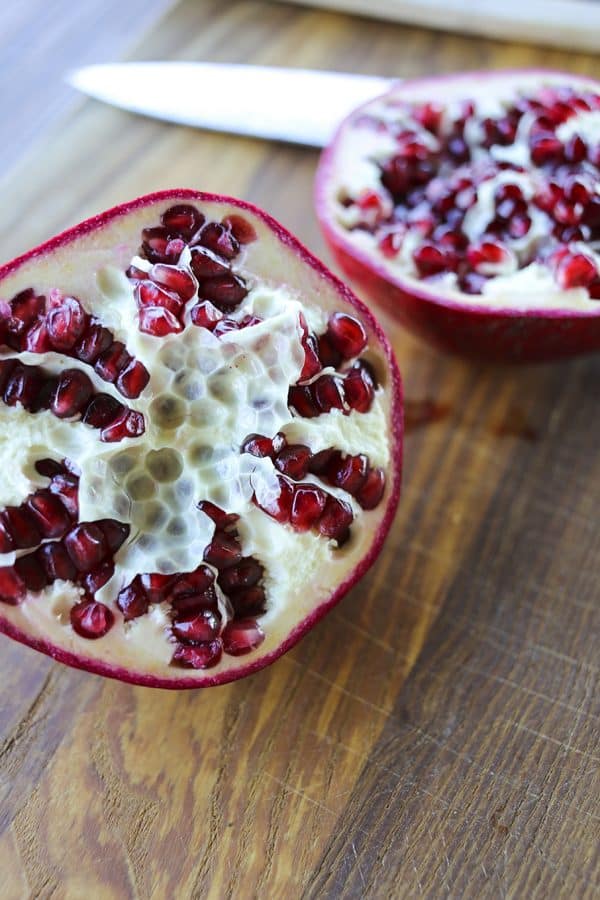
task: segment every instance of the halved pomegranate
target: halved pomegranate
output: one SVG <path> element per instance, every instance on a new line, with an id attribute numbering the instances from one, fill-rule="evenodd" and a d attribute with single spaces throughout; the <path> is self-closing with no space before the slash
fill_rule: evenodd
<path id="1" fill-rule="evenodd" d="M 600 349 L 600 83 L 569 74 L 540 71 L 504 71 L 463 74 L 404 82 L 348 116 L 320 161 L 316 184 L 316 210 L 325 235 L 341 267 L 368 296 L 411 329 L 444 350 L 496 360 L 538 360 L 558 358 Z"/>
<path id="2" fill-rule="evenodd" d="M 399 496 L 402 431 L 400 381 L 389 344 L 371 314 L 318 260 L 267 214 L 241 201 L 179 189 L 144 197 L 88 220 L 0 269 L 0 568 L 0 631 L 71 665 L 144 685 L 178 688 L 220 684 L 261 668 L 289 648 L 348 591 L 374 561 L 389 528 Z"/>

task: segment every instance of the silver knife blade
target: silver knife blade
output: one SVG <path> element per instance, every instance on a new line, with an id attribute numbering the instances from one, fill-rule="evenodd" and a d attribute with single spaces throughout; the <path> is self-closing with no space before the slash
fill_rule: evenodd
<path id="1" fill-rule="evenodd" d="M 208 129 L 320 147 L 327 145 L 337 124 L 354 108 L 388 89 L 394 81 L 387 78 L 346 73 L 249 65 L 190 62 L 136 62 L 131 63 L 92 65 L 72 71 L 66 78 L 73 87 L 95 98 L 131 111 L 165 120 Z"/>

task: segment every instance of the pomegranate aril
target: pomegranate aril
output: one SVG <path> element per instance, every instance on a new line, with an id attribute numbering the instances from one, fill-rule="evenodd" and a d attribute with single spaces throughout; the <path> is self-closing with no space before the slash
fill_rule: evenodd
<path id="1" fill-rule="evenodd" d="M 107 543 L 102 529 L 96 523 L 85 523 L 78 525 L 68 532 L 64 539 L 64 543 L 67 551 L 78 571 L 87 573 L 98 566 L 106 557 L 108 550 Z"/>
<path id="2" fill-rule="evenodd" d="M 559 284 L 562 288 L 567 289 L 579 287 L 586 287 L 592 283 L 598 276 L 598 270 L 593 260 L 584 254 L 568 254 L 562 259 L 557 268 L 556 277 Z"/>
<path id="3" fill-rule="evenodd" d="M 218 613 L 218 602 L 216 593 L 214 587 L 211 586 L 203 592 L 199 594 L 194 594 L 186 593 L 178 595 L 169 599 L 174 610 L 179 614 L 196 614 L 204 610 L 211 610 Z"/>
<path id="4" fill-rule="evenodd" d="M 104 536 L 108 549 L 111 554 L 115 554 L 122 545 L 129 535 L 131 527 L 127 524 L 119 522 L 113 519 L 102 519 L 94 522 L 101 530 Z"/>
<path id="5" fill-rule="evenodd" d="M 265 634 L 254 618 L 251 618 L 234 620 L 227 625 L 223 631 L 221 636 L 224 651 L 229 655 L 238 656 L 247 654 L 257 648 L 265 640 Z"/>
<path id="6" fill-rule="evenodd" d="M 186 204 L 178 204 L 167 209 L 161 216 L 161 223 L 170 235 L 180 234 L 184 237 L 190 238 L 204 222 L 204 216 L 193 206 Z"/>
<path id="7" fill-rule="evenodd" d="M 42 376 L 37 368 L 19 364 L 17 364 L 12 371 L 8 378 L 4 391 L 3 398 L 6 405 L 14 406 L 20 403 L 25 409 L 30 410 L 35 406 L 36 400 L 42 385 Z"/>
<path id="8" fill-rule="evenodd" d="M 192 613 L 181 616 L 174 620 L 172 630 L 174 635 L 185 644 L 194 644 L 211 641 L 218 636 L 220 629 L 220 618 L 217 613 L 209 610 L 204 610 L 198 613 Z"/>
<path id="9" fill-rule="evenodd" d="M 169 334 L 174 334 L 183 331 L 183 325 L 174 313 L 168 309 L 161 307 L 148 307 L 140 310 L 139 317 L 139 328 L 141 332 L 157 337 L 163 337 Z"/>
<path id="10" fill-rule="evenodd" d="M 210 300 L 215 306 L 225 312 L 235 309 L 247 295 L 247 290 L 245 284 L 242 279 L 233 274 L 207 279 L 202 282 L 199 292 L 202 298 Z"/>
<path id="11" fill-rule="evenodd" d="M 0 393 L 3 394 L 9 380 L 17 365 L 17 361 L 13 359 L 7 359 L 3 360 L 0 360 Z"/>
<path id="12" fill-rule="evenodd" d="M 89 378 L 80 369 L 67 369 L 60 374 L 56 388 L 51 399 L 50 408 L 53 414 L 60 418 L 69 418 L 81 412 L 91 398 L 93 391 L 93 386 Z"/>
<path id="13" fill-rule="evenodd" d="M 317 340 L 318 350 L 318 357 L 321 364 L 321 368 L 326 367 L 330 367 L 337 368 L 342 361 L 342 355 L 339 350 L 334 344 L 329 334 L 326 333 L 319 336 Z"/>
<path id="14" fill-rule="evenodd" d="M 121 414 L 125 411 L 125 407 L 111 395 L 100 393 L 93 397 L 87 407 L 83 415 L 82 422 L 94 428 L 101 428 L 112 422 Z"/>
<path id="15" fill-rule="evenodd" d="M 119 374 L 131 362 L 131 357 L 127 351 L 123 343 L 119 341 L 114 341 L 97 359 L 94 365 L 94 368 L 98 375 L 104 380 L 111 383 L 115 381 Z"/>
<path id="16" fill-rule="evenodd" d="M 39 317 L 44 314 L 45 302 L 44 296 L 37 296 L 32 289 L 26 289 L 15 296 L 10 303 L 10 316 L 7 324 L 10 331 L 16 334 L 20 334 Z"/>
<path id="17" fill-rule="evenodd" d="M 235 258 L 238 254 L 240 249 L 239 243 L 229 228 L 219 223 L 210 222 L 204 225 L 200 232 L 194 237 L 194 243 L 198 243 L 228 260 Z"/>
<path id="18" fill-rule="evenodd" d="M 308 446 L 299 444 L 293 444 L 288 446 L 279 453 L 275 459 L 275 465 L 278 470 L 284 474 L 296 480 L 304 478 L 307 473 L 311 454 L 311 452 Z"/>
<path id="19" fill-rule="evenodd" d="M 14 566 L 16 573 L 23 582 L 29 591 L 36 592 L 43 590 L 48 585 L 49 581 L 41 561 L 38 557 L 37 553 L 32 553 L 20 557 L 15 561 Z"/>
<path id="20" fill-rule="evenodd" d="M 256 457 L 272 457 L 274 453 L 273 443 L 271 439 L 265 436 L 257 434 L 251 434 L 246 437 L 241 447 L 241 453 L 248 453 Z"/>
<path id="21" fill-rule="evenodd" d="M 319 354 L 317 338 L 311 334 L 305 334 L 302 339 L 302 344 L 305 354 L 305 360 L 300 375 L 300 381 L 309 379 L 318 373 L 323 367 Z"/>
<path id="22" fill-rule="evenodd" d="M 114 622 L 114 616 L 110 609 L 100 602 L 91 600 L 86 600 L 75 605 L 70 612 L 70 620 L 74 631 L 82 637 L 88 639 L 98 639 L 107 634 Z"/>
<path id="23" fill-rule="evenodd" d="M 312 386 L 312 393 L 317 407 L 321 412 L 326 413 L 334 409 L 344 410 L 344 380 L 338 376 L 323 375 L 314 382 Z"/>
<path id="24" fill-rule="evenodd" d="M 137 306 L 141 310 L 140 317 L 141 318 L 144 310 L 147 309 L 159 308 L 167 310 L 176 317 L 180 314 L 183 308 L 183 300 L 176 294 L 166 290 L 150 281 L 143 281 L 136 284 L 135 291 L 135 297 Z M 170 268 L 166 266 L 163 268 Z"/>
<path id="25" fill-rule="evenodd" d="M 193 646 L 178 646 L 173 655 L 172 663 L 183 667 L 197 669 L 204 669 L 211 668 L 217 665 L 222 656 L 223 647 L 221 639 L 214 640 Z"/>
<path id="26" fill-rule="evenodd" d="M 223 318 L 223 313 L 219 310 L 209 301 L 205 301 L 197 304 L 191 309 L 191 319 L 193 324 L 199 327 L 203 327 L 211 331 L 215 328 L 216 324 Z"/>
<path id="27" fill-rule="evenodd" d="M 238 542 L 227 534 L 223 532 L 217 531 L 209 545 L 205 548 L 204 555 L 204 560 L 218 569 L 224 569 L 239 562 L 242 556 L 241 548 Z"/>
<path id="28" fill-rule="evenodd" d="M 61 542 L 44 543 L 37 551 L 38 558 L 45 572 L 47 579 L 51 583 L 57 580 L 71 581 L 74 582 L 77 576 L 77 571 L 73 563 L 66 550 Z"/>
<path id="29" fill-rule="evenodd" d="M 236 514 L 230 514 L 226 512 L 219 507 L 209 501 L 203 500 L 197 504 L 198 508 L 208 516 L 215 524 L 218 530 L 224 530 L 238 521 L 240 517 Z"/>
<path id="30" fill-rule="evenodd" d="M 76 519 L 78 515 L 78 480 L 75 476 L 67 474 L 59 474 L 53 478 L 49 488 L 52 493 L 58 496 L 72 519 Z"/>
<path id="31" fill-rule="evenodd" d="M 336 486 L 346 491 L 352 495 L 356 495 L 366 480 L 369 470 L 368 458 L 363 454 L 352 456 L 347 456 L 336 470 L 333 482 Z"/>
<path id="32" fill-rule="evenodd" d="M 362 508 L 367 510 L 374 509 L 380 502 L 383 496 L 385 489 L 385 474 L 381 468 L 376 468 L 369 471 L 364 482 L 355 495 L 358 502 Z"/>
<path id="33" fill-rule="evenodd" d="M 263 505 L 259 504 L 259 508 L 277 521 L 282 523 L 289 522 L 290 518 L 293 498 L 293 488 L 291 483 L 285 478 L 279 476 L 278 479 L 280 490 L 279 496 L 270 498 L 268 504 Z"/>
<path id="34" fill-rule="evenodd" d="M 367 343 L 367 334 L 361 322 L 354 317 L 344 313 L 334 313 L 329 319 L 327 333 L 328 338 L 344 359 L 348 360 L 357 356 L 363 351 Z"/>
<path id="35" fill-rule="evenodd" d="M 191 253 L 191 257 L 190 266 L 197 279 L 202 280 L 228 274 L 230 271 L 230 265 L 228 261 L 217 255 L 207 248 L 199 247 L 193 247 Z"/>
<path id="36" fill-rule="evenodd" d="M 152 262 L 167 262 L 169 257 L 167 250 L 169 242 L 169 233 L 166 228 L 159 226 L 158 227 L 144 228 L 142 232 L 142 245 L 140 249 L 140 256 L 146 258 Z"/>
<path id="37" fill-rule="evenodd" d="M 110 348 L 113 342 L 113 337 L 110 331 L 93 319 L 90 324 L 74 348 L 74 355 L 80 360 L 89 364 L 93 364 L 97 360 L 99 356 Z"/>
<path id="38" fill-rule="evenodd" d="M 124 396 L 128 398 L 137 398 L 148 384 L 150 378 L 150 374 L 142 363 L 132 358 L 130 363 L 122 370 L 115 381 L 115 385 L 118 391 Z"/>
<path id="39" fill-rule="evenodd" d="M 289 388 L 288 396 L 288 406 L 294 409 L 298 415 L 306 418 L 310 418 L 318 416 L 320 412 L 313 394 L 312 385 L 296 385 Z"/>
<path id="40" fill-rule="evenodd" d="M 54 349 L 63 352 L 72 349 L 83 334 L 88 323 L 89 318 L 76 298 L 66 296 L 51 302 L 51 307 L 46 317 L 46 326 L 50 343 Z"/>
<path id="41" fill-rule="evenodd" d="M 353 515 L 351 507 L 346 503 L 332 496 L 328 496 L 323 514 L 322 514 L 318 523 L 318 530 L 324 536 L 336 540 L 340 545 L 346 542 L 349 536 L 349 530 L 353 520 Z"/>
<path id="42" fill-rule="evenodd" d="M 6 530 L 10 535 L 13 541 L 15 549 L 20 549 L 33 547 L 40 543 L 42 536 L 37 522 L 37 518 L 26 506 L 18 507 L 13 507 L 9 506 L 0 514 L 0 518 Z"/>
<path id="43" fill-rule="evenodd" d="M 140 581 L 140 576 L 136 576 L 131 583 L 122 589 L 119 593 L 117 599 L 117 605 L 123 615 L 126 622 L 139 617 L 147 613 L 150 601 Z"/>
<path id="44" fill-rule="evenodd" d="M 171 266 L 163 264 L 154 264 L 149 273 L 150 278 L 164 287 L 177 294 L 183 302 L 186 302 L 194 296 L 196 292 L 196 284 L 194 280 L 187 271 L 176 266 Z"/>
<path id="45" fill-rule="evenodd" d="M 438 247 L 433 244 L 426 243 L 417 248 L 413 253 L 413 259 L 418 270 L 421 275 L 431 275 L 454 269 L 456 266 L 456 259 L 455 255 Z"/>
<path id="46" fill-rule="evenodd" d="M 14 540 L 10 531 L 10 527 L 8 521 L 4 520 L 0 513 L 0 552 L 1 554 L 12 552 L 15 548 Z"/>
<path id="47" fill-rule="evenodd" d="M 221 319 L 216 325 L 213 330 L 213 334 L 217 337 L 232 331 L 236 331 L 240 329 L 241 323 L 233 319 L 225 317 Z"/>
<path id="48" fill-rule="evenodd" d="M 168 592 L 168 598 L 171 603 L 177 598 L 186 595 L 202 595 L 214 584 L 214 574 L 207 566 L 201 565 L 194 571 L 177 576 L 173 582 L 172 577 Z"/>
<path id="49" fill-rule="evenodd" d="M 292 526 L 298 530 L 304 531 L 309 530 L 315 526 L 320 518 L 325 508 L 327 497 L 324 491 L 313 485 L 308 484 L 295 487 L 293 497 L 290 519 Z"/>
<path id="50" fill-rule="evenodd" d="M 222 219 L 222 225 L 229 229 L 237 241 L 241 244 L 246 244 L 254 242 L 258 237 L 255 229 L 246 219 L 239 215 L 233 214 Z"/>
<path id="51" fill-rule="evenodd" d="M 143 414 L 139 412 L 125 408 L 114 421 L 102 429 L 100 436 L 101 442 L 113 442 L 120 441 L 127 438 L 133 438 L 141 436 L 145 431 L 145 424 Z"/>
<path id="52" fill-rule="evenodd" d="M 63 536 L 70 527 L 72 520 L 63 503 L 49 490 L 41 490 L 32 495 L 25 504 L 32 514 L 41 533 L 44 538 L 58 538 Z"/>
<path id="53" fill-rule="evenodd" d="M 60 463 L 53 459 L 47 458 L 48 459 L 38 460 L 35 464 L 35 468 L 38 473 L 46 477 L 52 478 L 57 475 L 65 474 L 66 469 L 64 464 Z"/>
<path id="54" fill-rule="evenodd" d="M 266 598 L 264 590 L 262 587 L 255 586 L 250 588 L 237 591 L 230 595 L 230 599 L 236 617 L 240 618 L 251 615 L 262 615 L 266 610 Z"/>
<path id="55" fill-rule="evenodd" d="M 365 413 L 369 411 L 372 405 L 377 384 L 371 369 L 365 361 L 358 361 L 350 370 L 346 376 L 343 383 L 344 394 L 346 402 L 351 409 L 361 413 Z"/>
<path id="56" fill-rule="evenodd" d="M 0 602 L 12 605 L 18 605 L 24 599 L 26 591 L 26 586 L 23 580 L 17 573 L 13 567 L 0 567 Z"/>
<path id="57" fill-rule="evenodd" d="M 531 157 L 533 162 L 538 166 L 542 166 L 548 163 L 561 161 L 564 155 L 564 146 L 558 138 L 551 134 L 543 134 L 535 137 L 531 150 Z"/>
<path id="58" fill-rule="evenodd" d="M 263 567 L 252 557 L 247 557 L 242 559 L 235 565 L 223 570 L 219 575 L 218 581 L 219 585 L 224 592 L 228 594 L 232 592 L 253 587 L 258 584 L 263 575 Z"/>
<path id="59" fill-rule="evenodd" d="M 85 575 L 81 583 L 88 597 L 94 597 L 97 591 L 101 589 L 110 579 L 114 573 L 114 562 L 107 561 L 91 572 Z"/>
<path id="60" fill-rule="evenodd" d="M 140 582 L 150 603 L 158 603 L 163 602 L 173 581 L 173 576 L 159 573 L 145 573 L 140 576 Z"/>
<path id="61" fill-rule="evenodd" d="M 37 318 L 32 324 L 26 332 L 23 349 L 30 352 L 37 353 L 45 353 L 52 349 L 45 320 L 41 318 Z"/>
<path id="62" fill-rule="evenodd" d="M 309 470 L 312 474 L 322 475 L 328 470 L 331 465 L 336 466 L 341 459 L 341 453 L 331 448 L 315 453 L 310 459 Z"/>

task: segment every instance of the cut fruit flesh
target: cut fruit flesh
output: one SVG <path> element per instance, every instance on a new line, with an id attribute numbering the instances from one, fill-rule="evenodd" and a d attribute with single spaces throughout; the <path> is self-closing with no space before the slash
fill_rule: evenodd
<path id="1" fill-rule="evenodd" d="M 320 163 L 316 187 L 317 212 L 326 237 L 342 267 L 366 294 L 414 330 L 442 348 L 471 355 L 507 360 L 548 359 L 600 348 L 600 83 L 563 73 L 520 71 L 464 74 L 405 82 L 355 112 L 343 123 Z"/>
<path id="2" fill-rule="evenodd" d="M 146 197 L 86 222 L 0 270 L 0 289 L 9 306 L 0 307 L 1 466 L 11 470 L 0 492 L 0 510 L 27 502 L 36 521 L 0 520 L 0 629 L 70 664 L 134 682 L 166 687 L 191 687 L 225 682 L 261 667 L 285 651 L 341 597 L 374 560 L 390 524 L 399 493 L 401 430 L 399 380 L 389 346 L 369 312 L 300 245 L 265 213 L 231 199 L 180 191 Z M 382 472 L 384 488 L 373 507 L 361 505 L 360 490 L 369 472 L 348 491 L 336 484 L 335 466 L 326 478 L 292 469 L 291 458 L 296 444 L 309 448 L 306 463 L 326 448 L 340 453 L 340 470 L 349 458 L 365 456 L 370 472 Z M 305 382 L 350 385 L 339 406 L 323 400 L 309 419 L 297 413 L 288 395 L 301 378 L 310 349 L 326 332 L 335 345 L 336 366 L 326 366 L 312 353 L 313 374 Z M 242 448 L 252 432 L 271 440 L 280 454 L 260 457 Z M 31 371 L 42 399 L 34 403 L 15 376 L 15 365 Z M 9 322 L 21 295 L 34 309 L 19 333 Z M 32 330 L 47 328 L 50 315 L 52 345 L 26 343 Z M 357 364 L 372 373 L 363 394 L 356 394 Z M 271 507 L 290 492 L 290 509 L 274 517 Z M 194 315 L 195 308 L 209 304 L 213 314 Z"/>

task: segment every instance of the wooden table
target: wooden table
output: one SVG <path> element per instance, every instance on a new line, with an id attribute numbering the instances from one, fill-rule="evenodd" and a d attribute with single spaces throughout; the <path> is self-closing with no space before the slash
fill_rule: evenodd
<path id="1" fill-rule="evenodd" d="M 132 687 L 65 668 L 2 638 L 0 893 L 3 898 L 204 898 L 593 897 L 600 887 L 599 830 L 599 643 L 600 358 L 518 369 L 476 365 L 440 355 L 389 324 L 405 380 L 408 424 L 403 501 L 378 567 L 298 647 L 270 668 L 245 681 L 209 691 L 172 693 Z M 173 127 L 86 102 L 61 122 L 3 182 L 1 217 L 4 258 L 109 205 L 166 186 L 188 186 L 237 194 L 265 206 L 319 253 L 325 253 L 310 204 L 316 152 Z M 598 62 L 591 57 L 434 33 L 273 3 L 187 0 L 139 46 L 138 58 L 207 59 L 336 68 L 400 76 L 465 68 L 539 65 L 594 74 Z M 438 420 L 420 424 L 423 400 L 437 404 Z"/>

